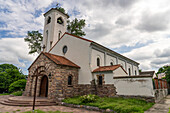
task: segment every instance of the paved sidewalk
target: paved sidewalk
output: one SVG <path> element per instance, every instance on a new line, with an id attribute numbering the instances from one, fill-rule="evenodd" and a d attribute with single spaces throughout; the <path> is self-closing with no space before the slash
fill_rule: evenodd
<path id="1" fill-rule="evenodd" d="M 155 104 L 153 107 L 146 111 L 144 112 L 147 113 L 168 113 L 170 106 L 170 95 L 168 95 L 165 99 L 160 102 Z"/>
<path id="2" fill-rule="evenodd" d="M 39 109 L 45 111 L 56 111 L 58 110 L 62 112 L 66 112 L 81 113 L 98 113 L 100 112 L 93 111 L 89 111 L 84 109 L 74 108 L 62 106 L 57 106 L 57 105 L 55 106 L 43 106 L 35 107 L 35 109 Z M 32 109 L 32 107 L 27 107 L 13 106 L 9 106 L 0 104 L 0 112 L 5 113 L 7 112 L 12 113 L 18 113 L 27 111 L 31 111 Z M 0 96 L 0 101 L 2 101 L 8 98 L 10 96 Z"/>

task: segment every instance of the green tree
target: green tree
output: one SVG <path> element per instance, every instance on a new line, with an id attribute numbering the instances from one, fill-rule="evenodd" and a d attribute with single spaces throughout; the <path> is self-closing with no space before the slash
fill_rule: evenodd
<path id="1" fill-rule="evenodd" d="M 1 64 L 0 67 L 0 72 L 3 72 L 7 69 L 19 69 L 17 67 L 12 64 Z"/>
<path id="2" fill-rule="evenodd" d="M 59 7 L 59 3 L 56 4 L 56 9 L 65 14 L 66 14 L 65 9 L 60 6 Z"/>
<path id="3" fill-rule="evenodd" d="M 67 24 L 67 31 L 71 34 L 78 36 L 85 36 L 86 35 L 84 31 L 81 30 L 85 27 L 86 23 L 85 25 L 85 20 L 84 19 L 78 20 L 76 17 L 74 20 L 70 22 L 68 19 Z"/>
<path id="4" fill-rule="evenodd" d="M 9 87 L 9 92 L 11 93 L 17 91 L 24 90 L 25 88 L 26 83 L 26 79 L 21 79 L 19 80 L 18 80 L 12 83 Z"/>
<path id="5" fill-rule="evenodd" d="M 165 75 L 165 78 L 169 84 L 170 82 L 170 66 L 166 65 L 167 66 L 164 66 L 160 68 L 159 69 L 157 73 L 157 74 L 164 73 L 165 73 L 166 77 Z"/>
<path id="6" fill-rule="evenodd" d="M 3 64 L 1 65 L 0 66 L 1 67 L 0 70 L 1 68 L 0 75 L 0 93 L 4 92 L 8 92 L 9 87 L 12 82 L 13 84 L 13 82 L 18 80 L 21 79 L 25 79 L 25 75 L 22 73 L 20 69 L 15 66 L 11 64 L 5 64 L 5 65 Z M 8 67 L 10 68 L 7 68 Z"/>
<path id="7" fill-rule="evenodd" d="M 28 31 L 26 38 L 24 38 L 25 42 L 28 42 L 29 50 L 30 48 L 29 54 L 38 53 L 42 52 L 41 51 L 41 43 L 43 39 L 41 32 L 40 34 L 39 31 Z"/>
<path id="8" fill-rule="evenodd" d="M 166 75 L 165 78 L 169 84 L 170 82 L 170 67 L 169 65 L 165 72 Z"/>
<path id="9" fill-rule="evenodd" d="M 170 66 L 166 65 L 160 68 L 159 69 L 157 73 L 157 74 L 161 73 L 165 73 L 166 71 Z"/>

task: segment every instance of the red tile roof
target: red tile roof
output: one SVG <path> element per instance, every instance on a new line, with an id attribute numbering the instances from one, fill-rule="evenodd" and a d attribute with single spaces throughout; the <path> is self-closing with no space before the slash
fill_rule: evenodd
<path id="1" fill-rule="evenodd" d="M 126 74 L 127 73 L 122 67 L 119 63 L 118 65 L 108 66 L 102 66 L 92 71 L 94 72 L 92 73 L 96 72 L 100 72 L 113 71 L 119 68 L 120 66 L 123 70 L 123 72 L 124 70 Z"/>
<path id="2" fill-rule="evenodd" d="M 62 56 L 55 55 L 50 53 L 48 53 L 44 52 L 46 53 L 42 53 L 57 64 L 59 65 L 63 65 L 68 66 L 80 68 L 79 66 L 69 60 Z"/>
<path id="3" fill-rule="evenodd" d="M 51 60 L 58 65 L 69 66 L 79 68 L 81 67 L 77 65 L 66 58 L 62 56 L 55 55 L 50 53 L 45 52 L 41 52 L 41 53 L 33 63 L 31 65 L 28 69 L 34 64 L 35 61 L 36 63 L 36 61 L 39 57 L 42 53 L 43 54 Z"/>

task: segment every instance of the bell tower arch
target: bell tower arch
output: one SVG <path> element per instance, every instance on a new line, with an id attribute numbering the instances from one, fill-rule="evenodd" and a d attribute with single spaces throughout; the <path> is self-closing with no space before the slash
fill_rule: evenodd
<path id="1" fill-rule="evenodd" d="M 44 14 L 45 20 L 44 25 L 43 40 L 42 44 L 43 50 L 44 52 L 48 52 L 51 48 L 61 37 L 66 31 L 67 27 L 67 20 L 69 17 L 68 15 L 61 12 L 57 9 L 55 8 L 53 8 L 51 9 Z"/>

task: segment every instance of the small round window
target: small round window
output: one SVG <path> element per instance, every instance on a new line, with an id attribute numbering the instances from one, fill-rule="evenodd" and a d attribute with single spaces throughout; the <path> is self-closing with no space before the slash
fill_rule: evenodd
<path id="1" fill-rule="evenodd" d="M 68 49 L 67 46 L 65 46 L 64 45 L 63 50 L 64 55 L 66 53 Z"/>

